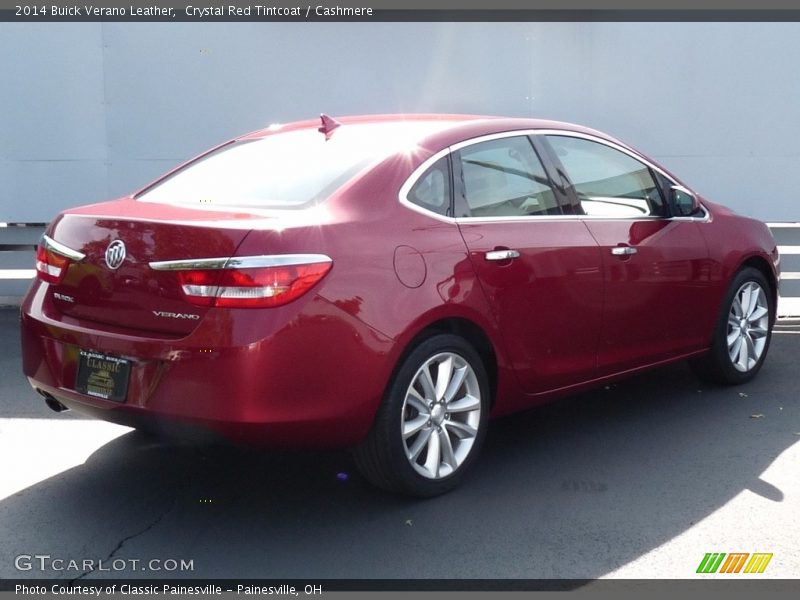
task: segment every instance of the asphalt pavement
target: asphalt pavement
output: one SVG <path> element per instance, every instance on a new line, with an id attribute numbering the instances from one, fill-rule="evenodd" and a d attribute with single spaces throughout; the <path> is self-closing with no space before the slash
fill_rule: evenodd
<path id="1" fill-rule="evenodd" d="M 3 309 L 0 320 L 0 578 L 190 577 L 327 579 L 334 578 L 479 578 L 483 579 L 736 577 L 732 575 L 698 575 L 695 571 L 706 552 L 773 553 L 765 573 L 745 577 L 792 578 L 800 576 L 800 480 L 800 409 L 798 405 L 800 327 L 786 321 L 778 326 L 766 364 L 755 381 L 740 387 L 712 387 L 699 383 L 685 364 L 672 365 L 605 388 L 492 422 L 483 455 L 472 475 L 455 492 L 429 500 L 404 499 L 371 488 L 356 472 L 347 452 L 284 452 L 166 443 L 128 429 L 47 409 L 21 374 L 17 312 Z"/>

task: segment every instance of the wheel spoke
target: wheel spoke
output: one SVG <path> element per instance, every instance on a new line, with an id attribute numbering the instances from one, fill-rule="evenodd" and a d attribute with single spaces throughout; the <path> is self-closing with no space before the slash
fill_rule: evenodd
<path id="1" fill-rule="evenodd" d="M 423 389 L 425 400 L 434 401 L 436 398 L 436 392 L 429 371 L 430 366 L 426 364 L 421 370 L 418 376 L 418 379 Z"/>
<path id="2" fill-rule="evenodd" d="M 740 331 L 737 329 L 728 334 L 727 338 L 727 342 L 728 348 L 731 348 L 734 343 L 741 335 Z"/>
<path id="3" fill-rule="evenodd" d="M 443 425 L 455 434 L 462 439 L 475 437 L 477 432 L 474 428 L 465 423 L 458 421 L 446 419 L 443 423 Z"/>
<path id="4" fill-rule="evenodd" d="M 441 443 L 439 435 L 430 435 L 427 447 L 427 454 L 424 466 L 430 472 L 434 478 L 438 478 L 441 459 Z"/>
<path id="5" fill-rule="evenodd" d="M 406 421 L 403 425 L 403 438 L 407 439 L 421 430 L 429 423 L 429 416 L 420 414 L 415 418 Z"/>
<path id="6" fill-rule="evenodd" d="M 751 323 L 755 322 L 766 316 L 768 313 L 768 309 L 762 305 L 758 305 L 753 311 L 747 320 Z"/>
<path id="7" fill-rule="evenodd" d="M 762 327 L 756 327 L 750 328 L 749 333 L 752 339 L 767 337 L 768 331 Z"/>
<path id="8" fill-rule="evenodd" d="M 738 321 L 743 315 L 742 305 L 739 297 L 735 297 L 733 301 L 731 309 L 733 314 L 736 318 L 736 322 L 738 323 Z"/>
<path id="9" fill-rule="evenodd" d="M 737 363 L 742 371 L 747 371 L 748 369 L 749 349 L 744 336 L 741 340 L 739 344 L 739 350 Z"/>
<path id="10" fill-rule="evenodd" d="M 753 340 L 749 335 L 744 335 L 745 338 L 743 346 L 746 348 L 747 355 L 746 368 L 748 371 L 751 367 L 751 361 L 754 365 L 757 359 L 757 354 L 755 346 Z"/>
<path id="11" fill-rule="evenodd" d="M 413 463 L 415 463 L 421 452 L 427 445 L 432 433 L 433 429 L 423 429 L 412 445 L 407 454 L 409 460 Z"/>
<path id="12" fill-rule="evenodd" d="M 430 411 L 430 409 L 424 398 L 421 397 L 415 388 L 411 386 L 408 391 L 406 398 L 406 403 L 413 407 L 418 413 L 428 415 Z"/>
<path id="13" fill-rule="evenodd" d="M 761 288 L 756 285 L 751 285 L 750 292 L 750 300 L 748 310 L 745 314 L 746 318 L 751 319 L 752 315 L 759 305 L 759 297 L 761 293 Z"/>
<path id="14" fill-rule="evenodd" d="M 729 347 L 729 354 L 730 358 L 733 363 L 737 363 L 741 347 L 743 343 L 741 336 L 737 336 L 736 340 Z"/>
<path id="15" fill-rule="evenodd" d="M 456 413 L 467 412 L 481 408 L 480 407 L 480 399 L 468 394 L 461 398 L 448 403 L 447 406 L 447 411 L 451 413 Z"/>
<path id="16" fill-rule="evenodd" d="M 752 297 L 751 298 L 750 287 L 751 286 L 747 285 L 742 288 L 740 295 L 741 311 L 740 316 L 747 316 L 750 311 L 750 305 Z"/>
<path id="17" fill-rule="evenodd" d="M 437 376 L 435 392 L 435 398 L 438 402 L 444 398 L 453 375 L 454 363 L 453 355 L 451 355 L 438 363 L 437 370 Z"/>
<path id="18" fill-rule="evenodd" d="M 437 432 L 440 440 L 442 457 L 441 458 L 442 462 L 446 464 L 454 471 L 457 466 L 457 460 L 454 453 L 450 437 L 446 430 L 443 428 Z"/>
<path id="19" fill-rule="evenodd" d="M 452 377 L 446 390 L 443 398 L 446 404 L 450 404 L 454 397 L 461 387 L 466 376 L 468 367 L 465 365 L 464 367 L 458 368 L 453 371 Z"/>

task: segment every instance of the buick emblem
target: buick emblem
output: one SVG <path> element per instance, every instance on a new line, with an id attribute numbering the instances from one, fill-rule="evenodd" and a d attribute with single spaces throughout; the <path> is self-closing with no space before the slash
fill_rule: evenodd
<path id="1" fill-rule="evenodd" d="M 105 262 L 110 269 L 115 270 L 121 266 L 126 256 L 126 248 L 124 243 L 120 240 L 114 240 L 107 248 L 105 254 Z"/>

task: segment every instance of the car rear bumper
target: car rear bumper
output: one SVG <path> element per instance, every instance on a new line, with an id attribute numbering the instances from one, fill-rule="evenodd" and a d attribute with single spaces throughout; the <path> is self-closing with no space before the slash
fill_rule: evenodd
<path id="1" fill-rule="evenodd" d="M 29 384 L 42 395 L 54 399 L 68 409 L 93 418 L 173 438 L 199 442 L 230 442 L 255 446 L 290 448 L 348 448 L 358 442 L 364 435 L 342 435 L 341 429 L 346 428 L 346 423 L 337 421 L 311 421 L 299 419 L 288 422 L 250 422 L 226 419 L 224 415 L 212 420 L 199 419 L 191 415 L 160 412 L 107 401 L 103 401 L 67 390 L 47 386 L 29 377 Z"/>
<path id="2" fill-rule="evenodd" d="M 193 332 L 182 339 L 81 321 L 64 316 L 53 306 L 45 283 L 36 282 L 23 303 L 21 335 L 24 372 L 32 386 L 71 408 L 105 420 L 134 427 L 179 429 L 183 424 L 247 443 L 304 447 L 346 447 L 359 443 L 369 429 L 390 372 L 391 341 L 318 296 L 277 309 L 232 311 L 219 309 L 211 310 Z M 74 391 L 80 350 L 91 350 L 127 359 L 132 363 L 125 402 L 116 402 L 90 396 Z"/>

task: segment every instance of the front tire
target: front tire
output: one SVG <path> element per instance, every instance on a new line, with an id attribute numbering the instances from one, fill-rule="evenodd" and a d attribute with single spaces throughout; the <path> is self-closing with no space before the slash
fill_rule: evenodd
<path id="1" fill-rule="evenodd" d="M 457 486 L 476 459 L 486 433 L 489 408 L 489 389 L 486 371 L 479 355 L 463 338 L 448 334 L 439 334 L 426 339 L 410 352 L 402 362 L 389 386 L 372 428 L 365 441 L 354 450 L 355 461 L 362 474 L 375 485 L 386 490 L 422 497 L 439 495 Z"/>
<path id="2" fill-rule="evenodd" d="M 712 347 L 707 355 L 692 362 L 692 366 L 700 378 L 727 385 L 741 384 L 751 380 L 761 368 L 768 352 L 776 311 L 774 299 L 770 285 L 763 273 L 753 267 L 745 267 L 738 272 L 733 279 L 724 301 L 722 311 L 715 329 Z"/>

